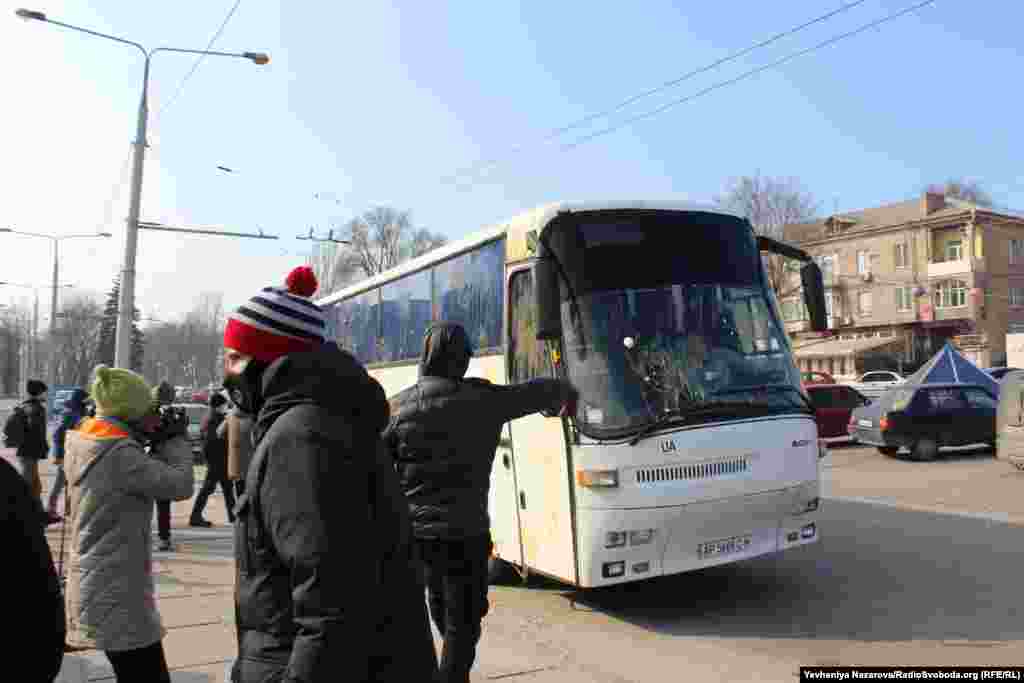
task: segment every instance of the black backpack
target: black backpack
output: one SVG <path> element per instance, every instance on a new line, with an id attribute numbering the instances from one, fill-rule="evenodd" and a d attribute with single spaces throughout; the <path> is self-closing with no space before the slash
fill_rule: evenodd
<path id="1" fill-rule="evenodd" d="M 16 448 L 20 447 L 24 444 L 29 425 L 28 422 L 28 417 L 22 406 L 18 405 L 13 410 L 5 422 L 3 433 L 3 441 L 5 446 L 9 448 Z"/>

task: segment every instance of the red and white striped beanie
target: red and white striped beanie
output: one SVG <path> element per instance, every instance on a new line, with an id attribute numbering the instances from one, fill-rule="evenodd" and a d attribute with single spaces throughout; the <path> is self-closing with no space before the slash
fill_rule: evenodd
<path id="1" fill-rule="evenodd" d="M 313 270 L 307 266 L 300 266 L 291 271 L 285 280 L 285 288 L 266 287 L 230 315 L 224 333 L 224 346 L 268 363 L 282 356 L 292 353 L 311 350 L 324 342 L 325 320 L 323 313 L 309 298 L 317 291 L 318 283 Z"/>

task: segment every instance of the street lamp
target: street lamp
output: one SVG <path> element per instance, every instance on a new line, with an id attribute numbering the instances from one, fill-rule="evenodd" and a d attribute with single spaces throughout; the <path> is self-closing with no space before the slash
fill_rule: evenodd
<path id="1" fill-rule="evenodd" d="M 43 289 L 47 287 L 46 285 L 28 285 L 4 281 L 0 281 L 0 286 L 7 286 L 33 290 L 34 296 L 34 305 L 32 325 L 30 340 L 30 351 L 28 365 L 30 371 L 35 373 L 35 366 L 38 362 L 37 351 L 39 309 L 39 289 Z M 75 285 L 68 284 L 63 285 L 56 285 L 53 289 L 62 288 L 71 288 Z M 51 333 L 53 323 L 51 314 Z M 51 383 L 55 383 L 55 380 L 51 379 Z"/>
<path id="2" fill-rule="evenodd" d="M 148 112 L 148 84 L 151 58 L 158 52 L 165 52 L 241 58 L 247 59 L 258 65 L 266 65 L 271 60 L 267 54 L 254 52 L 230 53 L 226 52 L 162 47 L 150 50 L 138 43 L 121 38 L 49 19 L 41 12 L 18 8 L 15 15 L 27 20 L 41 21 L 135 47 L 145 56 L 142 89 L 138 111 L 136 138 L 134 148 L 130 204 L 126 228 L 123 263 L 120 281 L 114 365 L 120 368 L 130 368 L 132 316 L 134 310 L 135 288 L 135 267 L 141 198 Z"/>
<path id="3" fill-rule="evenodd" d="M 109 232 L 103 232 L 92 234 L 82 234 L 60 235 L 37 233 L 7 228 L 3 232 L 30 237 L 50 240 L 53 245 L 53 268 L 52 277 L 51 316 L 49 330 L 51 338 L 55 330 L 55 326 L 58 301 L 59 277 L 59 242 L 66 239 L 87 238 L 108 238 L 112 236 Z M 52 363 L 50 382 L 56 383 L 55 371 L 56 364 Z"/>

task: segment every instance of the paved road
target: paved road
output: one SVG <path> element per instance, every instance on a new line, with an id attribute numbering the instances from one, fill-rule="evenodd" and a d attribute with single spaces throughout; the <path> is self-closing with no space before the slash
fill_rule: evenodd
<path id="1" fill-rule="evenodd" d="M 792 680 L 798 663 L 938 663 L 944 658 L 951 664 L 977 659 L 989 663 L 1024 662 L 1024 601 L 1020 589 L 1022 527 L 982 520 L 904 510 L 862 503 L 826 502 L 822 514 L 820 544 L 745 563 L 626 586 L 580 593 L 542 582 L 530 588 L 501 588 L 491 591 L 498 608 L 488 622 L 488 637 L 529 637 L 558 656 L 559 669 L 587 671 L 594 681 L 713 680 Z M 951 641 L 984 641 L 979 648 Z"/>
<path id="2" fill-rule="evenodd" d="M 799 665 L 878 664 L 979 665 L 1012 664 L 1024 661 L 1024 599 L 1019 588 L 1024 525 L 967 516 L 969 510 L 1010 509 L 1021 496 L 989 484 L 997 480 L 1024 487 L 1024 477 L 1008 471 L 987 452 L 968 452 L 932 463 L 910 463 L 888 459 L 861 448 L 837 450 L 827 472 L 828 488 L 863 497 L 872 480 L 883 503 L 826 500 L 821 513 L 822 540 L 816 545 L 730 566 L 624 586 L 581 592 L 538 578 L 525 586 L 494 586 L 473 680 L 621 683 L 672 680 L 707 681 L 795 681 Z M 180 552 L 157 555 L 161 610 L 172 629 L 166 644 L 177 682 L 217 681 L 225 659 L 233 655 L 231 620 L 231 538 L 224 526 L 209 531 L 176 529 Z M 951 479 L 965 491 L 955 502 L 965 508 L 952 514 L 903 509 L 904 496 L 922 506 L 920 481 L 939 496 Z M 109 680 L 109 667 L 99 653 L 86 655 L 92 680 Z M 184 524 L 188 502 L 176 506 L 176 520 Z"/>

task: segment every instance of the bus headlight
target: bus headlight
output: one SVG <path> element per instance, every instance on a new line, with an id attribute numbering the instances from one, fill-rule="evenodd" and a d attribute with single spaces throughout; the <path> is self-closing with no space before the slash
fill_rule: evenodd
<path id="1" fill-rule="evenodd" d="M 581 486 L 591 488 L 607 488 L 618 487 L 619 483 L 618 474 L 617 470 L 577 470 L 577 483 Z"/>
<path id="2" fill-rule="evenodd" d="M 629 531 L 629 541 L 630 545 L 638 545 L 649 544 L 653 539 L 655 531 L 654 529 L 645 529 L 643 530 Z"/>
<path id="3" fill-rule="evenodd" d="M 818 510 L 820 504 L 820 500 L 817 496 L 812 498 L 799 500 L 793 509 L 793 515 L 800 515 Z"/>
<path id="4" fill-rule="evenodd" d="M 611 548 L 623 547 L 626 545 L 627 537 L 627 532 L 623 531 L 614 531 L 610 532 L 606 532 L 605 541 L 605 548 Z"/>

